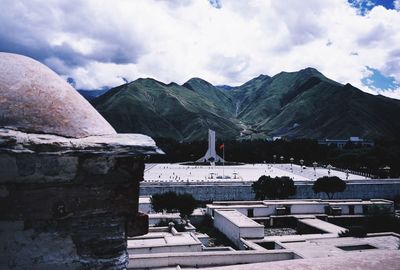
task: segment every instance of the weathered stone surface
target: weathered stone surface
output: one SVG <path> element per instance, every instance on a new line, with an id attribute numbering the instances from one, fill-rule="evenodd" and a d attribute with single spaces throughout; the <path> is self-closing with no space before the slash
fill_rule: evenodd
<path id="1" fill-rule="evenodd" d="M 0 53 L 0 127 L 10 127 L 34 133 L 42 133 L 57 134 L 63 136 L 75 138 L 98 135 L 108 135 L 117 134 L 111 126 L 81 95 L 59 76 L 43 64 L 25 56 L 7 53 Z"/>
<path id="2" fill-rule="evenodd" d="M 53 157 L 44 157 L 40 159 L 40 169 L 44 176 L 53 176 L 57 175 L 60 170 L 58 159 Z"/>
<path id="3" fill-rule="evenodd" d="M 37 156 L 33 154 L 22 154 L 15 156 L 4 154 L 0 154 L 0 176 L 1 182 L 28 183 L 51 182 L 71 182 L 76 176 L 79 158 L 72 156 Z"/>
<path id="4" fill-rule="evenodd" d="M 8 196 L 9 194 L 8 189 L 4 186 L 0 186 L 0 198 L 3 198 Z"/>
<path id="5" fill-rule="evenodd" d="M 127 235 L 130 237 L 146 234 L 148 233 L 148 229 L 149 219 L 148 215 L 142 213 L 138 213 L 138 215 L 134 216 L 132 216 L 129 220 L 128 218 L 127 229 Z"/>
<path id="6" fill-rule="evenodd" d="M 68 138 L 61 136 L 45 134 L 39 134 L 27 133 L 15 130 L 0 128 L 0 152 L 25 153 L 35 153 L 59 155 L 82 155 L 84 154 L 110 156 L 140 156 L 163 153 L 156 145 L 153 139 L 147 136 L 139 134 L 121 134 L 98 136 L 91 136 L 79 139 L 72 138 Z"/>
<path id="7" fill-rule="evenodd" d="M 33 156 L 28 154 L 26 155 L 20 155 L 16 157 L 16 158 L 18 169 L 19 176 L 27 176 L 35 174 L 36 168 L 36 159 L 32 157 Z"/>
<path id="8" fill-rule="evenodd" d="M 101 158 L 95 159 L 87 159 L 82 162 L 82 169 L 93 174 L 97 174 L 104 175 L 106 174 L 113 168 L 114 164 L 113 165 L 114 159 L 103 157 Z"/>
<path id="9" fill-rule="evenodd" d="M 93 269 L 116 270 L 125 269 L 128 263 L 127 244 L 127 236 L 147 233 L 148 224 L 146 216 L 138 216 L 138 204 L 139 182 L 143 180 L 144 160 L 145 155 L 162 153 L 150 137 L 137 134 L 116 134 L 115 130 L 96 112 L 90 104 L 62 79 L 45 66 L 27 57 L 12 54 L 0 53 L 0 269 L 26 269 L 35 270 L 58 269 Z"/>
<path id="10" fill-rule="evenodd" d="M 35 164 L 35 169 L 22 167 L 23 173 L 19 173 L 19 167 L 15 165 L 16 171 L 14 180 L 0 185 L 0 269 L 125 269 L 128 262 L 126 235 L 146 234 L 148 226 L 147 217 L 137 215 L 139 182 L 143 180 L 144 161 L 133 157 L 72 156 L 64 157 L 50 155 L 22 154 L 24 160 Z M 3 160 L 13 160 L 15 153 L 3 154 Z M 49 179 L 59 179 L 56 181 L 49 181 Z M 60 179 L 70 179 L 67 181 L 60 181 Z M 52 166 L 58 170 L 51 170 Z"/>
<path id="11" fill-rule="evenodd" d="M 79 158 L 78 157 L 70 156 L 63 156 L 58 158 L 59 166 L 60 170 L 59 173 L 60 175 L 64 175 L 70 179 L 74 178 L 76 174 L 78 165 Z"/>
<path id="12" fill-rule="evenodd" d="M 17 226 L 19 222 L 13 222 L 14 227 L 8 226 L 7 230 L 2 230 L 0 225 L 0 238 L 3 242 L 1 247 L 5 250 L 0 254 L 1 269 L 60 269 L 56 266 L 60 265 L 69 266 L 74 265 L 78 268 L 78 263 L 79 257 L 71 236 L 61 234 L 57 232 L 37 232 L 32 229 L 22 230 Z M 10 253 L 18 254 L 18 256 L 9 256 Z"/>
<path id="13" fill-rule="evenodd" d="M 2 182 L 13 181 L 16 177 L 18 173 L 17 165 L 16 164 L 16 160 L 14 156 L 4 155 L 5 154 L 0 154 L 0 183 Z"/>

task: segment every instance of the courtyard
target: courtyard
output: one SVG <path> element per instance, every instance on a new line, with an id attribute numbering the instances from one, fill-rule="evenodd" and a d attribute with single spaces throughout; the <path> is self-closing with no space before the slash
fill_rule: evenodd
<path id="1" fill-rule="evenodd" d="M 224 166 L 211 166 L 193 165 L 162 163 L 164 164 L 146 164 L 144 178 L 146 182 L 218 182 L 222 181 L 245 182 L 253 182 L 263 175 L 274 177 L 288 176 L 295 181 L 313 181 L 320 177 L 327 176 L 336 176 L 344 180 L 361 180 L 370 179 L 367 177 L 350 173 L 346 174 L 346 172 L 322 167 L 312 167 L 302 166 L 295 164 L 251 164 Z"/>

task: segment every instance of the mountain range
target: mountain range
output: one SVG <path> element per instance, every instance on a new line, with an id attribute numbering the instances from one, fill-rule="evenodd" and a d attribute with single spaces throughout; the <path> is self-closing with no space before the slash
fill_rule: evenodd
<path id="1" fill-rule="evenodd" d="M 104 89 L 92 90 L 86 90 L 78 89 L 77 91 L 85 98 L 89 101 L 90 101 L 101 95 L 105 93 L 110 89 L 108 88 L 102 88 Z"/>
<path id="2" fill-rule="evenodd" d="M 364 92 L 348 84 L 344 85 L 327 78 L 314 68 L 307 68 L 296 72 L 282 72 L 274 76 L 261 75 L 237 87 L 233 87 L 225 85 L 215 86 L 200 78 L 193 78 L 182 85 L 174 83 L 166 84 L 150 78 L 141 79 L 113 88 L 91 101 L 94 106 L 111 124 L 118 132 L 141 133 L 157 138 L 173 138 L 180 141 L 207 140 L 208 127 L 215 130 L 219 139 L 268 139 L 274 137 L 329 139 L 346 139 L 353 135 L 368 139 L 396 139 L 400 131 L 400 101 L 382 96 L 375 96 Z"/>

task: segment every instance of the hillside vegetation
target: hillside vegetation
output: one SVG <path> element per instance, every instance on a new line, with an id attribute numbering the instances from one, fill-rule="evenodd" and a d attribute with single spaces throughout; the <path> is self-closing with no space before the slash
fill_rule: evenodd
<path id="1" fill-rule="evenodd" d="M 343 85 L 329 79 L 315 69 L 308 68 L 295 72 L 282 72 L 272 77 L 261 75 L 237 87 L 215 86 L 199 78 L 192 78 L 181 86 L 175 83 L 165 84 L 150 78 L 137 80 L 112 89 L 92 101 L 95 107 L 114 127 L 118 132 L 141 133 L 157 138 L 173 138 L 179 141 L 190 141 L 206 139 L 208 127 L 215 130 L 219 139 L 264 139 L 276 136 L 285 136 L 289 138 L 311 138 L 315 139 L 332 138 L 347 138 L 355 136 L 371 139 L 394 140 L 400 132 L 400 101 L 381 96 L 376 96 L 365 93 L 349 84 Z"/>

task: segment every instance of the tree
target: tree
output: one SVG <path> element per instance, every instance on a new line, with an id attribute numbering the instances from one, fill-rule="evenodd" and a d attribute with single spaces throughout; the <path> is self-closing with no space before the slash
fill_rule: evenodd
<path id="1" fill-rule="evenodd" d="M 187 218 L 193 213 L 194 209 L 196 209 L 198 205 L 198 203 L 191 194 L 185 193 L 186 194 L 182 194 L 178 195 L 178 204 L 175 208 L 179 211 L 181 218 Z"/>
<path id="2" fill-rule="evenodd" d="M 346 188 L 346 182 L 339 178 L 339 177 L 335 176 L 327 177 L 329 176 L 325 176 L 320 178 L 319 178 L 315 181 L 313 185 L 313 189 L 314 193 L 320 193 L 322 192 L 326 194 L 329 199 L 333 198 L 335 193 L 339 192 L 343 192 Z"/>
<path id="3" fill-rule="evenodd" d="M 191 194 L 185 193 L 181 194 L 177 194 L 174 192 L 167 192 L 165 193 L 155 194 L 151 196 L 151 201 L 152 207 L 155 212 L 161 212 L 165 210 L 170 213 L 170 212 L 179 211 L 181 218 L 186 218 L 192 214 L 194 210 L 198 205 L 198 203 Z"/>
<path id="4" fill-rule="evenodd" d="M 176 208 L 178 198 L 177 197 L 178 195 L 174 192 L 167 192 L 165 193 L 160 193 L 152 195 L 151 200 L 152 207 L 155 212 L 161 212 L 164 210 L 170 213 L 174 211 Z"/>
<path id="5" fill-rule="evenodd" d="M 284 199 L 289 197 L 295 195 L 296 191 L 296 188 L 292 179 L 286 176 L 272 178 L 269 176 L 262 175 L 257 181 L 252 184 L 252 188 L 255 194 L 256 199 L 264 200 L 266 197 L 270 199 Z"/>

